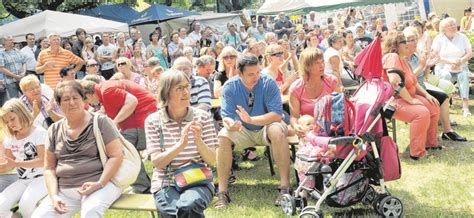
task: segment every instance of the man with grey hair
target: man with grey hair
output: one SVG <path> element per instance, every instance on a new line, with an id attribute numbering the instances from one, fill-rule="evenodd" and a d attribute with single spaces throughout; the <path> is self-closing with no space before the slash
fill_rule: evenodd
<path id="1" fill-rule="evenodd" d="M 265 42 L 268 44 L 266 45 L 276 44 L 277 42 L 276 34 L 273 32 L 268 32 L 266 33 L 265 34 Z"/>
<path id="2" fill-rule="evenodd" d="M 290 32 L 293 31 L 293 25 L 290 21 L 285 18 L 285 14 L 282 12 L 280 12 L 278 16 L 278 19 L 274 25 L 274 32 L 277 33 L 278 37 L 278 39 L 282 39 L 285 34 L 288 38 Z"/>
<path id="3" fill-rule="evenodd" d="M 4 84 L 6 92 L 0 90 L 0 102 L 2 106 L 6 100 L 8 94 L 8 98 L 18 98 L 20 93 L 19 85 L 19 81 L 26 75 L 26 60 L 24 56 L 19 51 L 15 49 L 13 45 L 14 41 L 12 36 L 8 36 L 0 38 L 0 44 L 3 44 L 4 50 L 0 52 L 0 80 L 4 80 Z"/>
<path id="4" fill-rule="evenodd" d="M 211 98 L 215 98 L 213 94 L 213 75 L 215 71 L 215 67 L 216 63 L 215 58 L 209 55 L 204 55 L 195 60 L 196 74 L 196 75 L 200 76 L 204 78 L 208 81 L 210 88 L 211 94 Z"/>
<path id="5" fill-rule="evenodd" d="M 190 102 L 191 106 L 201 109 L 208 112 L 211 108 L 211 96 L 210 87 L 208 81 L 204 78 L 200 76 L 196 76 L 192 74 L 193 66 L 191 62 L 188 58 L 184 57 L 180 57 L 175 60 L 172 69 L 182 71 L 187 74 L 190 78 L 191 82 L 191 97 Z"/>

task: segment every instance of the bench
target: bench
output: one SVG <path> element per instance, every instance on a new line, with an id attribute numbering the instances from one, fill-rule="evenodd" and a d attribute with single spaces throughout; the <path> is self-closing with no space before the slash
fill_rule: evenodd
<path id="1" fill-rule="evenodd" d="M 109 209 L 119 210 L 142 211 L 146 211 L 150 212 L 150 213 L 153 218 L 158 217 L 153 195 L 149 194 L 122 194 L 121 197 L 114 202 Z"/>

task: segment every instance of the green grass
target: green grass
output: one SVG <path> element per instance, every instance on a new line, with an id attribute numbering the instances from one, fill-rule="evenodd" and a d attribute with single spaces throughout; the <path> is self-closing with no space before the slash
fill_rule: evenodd
<path id="1" fill-rule="evenodd" d="M 408 126 L 401 122 L 397 122 L 398 144 L 401 153 L 402 179 L 386 184 L 393 195 L 401 199 L 404 205 L 404 216 L 409 217 L 474 217 L 474 134 L 473 129 L 474 117 L 464 118 L 459 107 L 460 102 L 455 100 L 455 104 L 451 109 L 451 116 L 459 125 L 454 129 L 460 134 L 467 137 L 469 141 L 464 143 L 457 143 L 440 140 L 440 144 L 444 145 L 446 149 L 434 152 L 431 158 L 414 161 L 409 158 L 407 149 L 408 141 Z M 237 182 L 230 186 L 230 191 L 232 202 L 228 208 L 221 210 L 216 210 L 212 206 L 205 211 L 206 217 L 286 217 L 280 208 L 274 207 L 273 203 L 277 193 L 278 181 L 278 176 L 271 177 L 266 159 L 253 163 L 245 162 L 240 164 L 243 170 L 237 171 Z M 352 208 L 338 209 L 323 207 L 325 216 L 376 216 L 371 207 L 359 205 Z M 147 212 L 131 212 L 110 210 L 106 213 L 106 217 L 151 217 Z M 150 169 L 152 165 L 148 163 L 146 168 Z M 293 179 L 293 186 L 297 185 Z M 470 111 L 474 111 L 473 106 Z M 292 178 L 294 178 L 292 170 Z"/>

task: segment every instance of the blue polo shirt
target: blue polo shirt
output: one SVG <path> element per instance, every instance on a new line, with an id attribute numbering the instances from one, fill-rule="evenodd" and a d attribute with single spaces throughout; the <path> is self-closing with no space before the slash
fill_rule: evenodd
<path id="1" fill-rule="evenodd" d="M 270 112 L 274 112 L 281 115 L 282 113 L 282 102 L 279 88 L 273 78 L 267 75 L 261 74 L 257 84 L 253 87 L 252 92 L 254 97 L 253 106 L 251 107 L 248 105 L 250 92 L 248 91 L 240 77 L 235 77 L 229 80 L 224 84 L 222 98 L 221 114 L 223 118 L 228 117 L 234 120 L 240 120 L 240 118 L 236 112 L 238 105 L 242 106 L 249 114 L 251 116 L 256 116 L 263 115 Z M 263 126 L 257 126 L 242 122 L 245 128 L 251 130 L 259 130 L 263 128 Z"/>

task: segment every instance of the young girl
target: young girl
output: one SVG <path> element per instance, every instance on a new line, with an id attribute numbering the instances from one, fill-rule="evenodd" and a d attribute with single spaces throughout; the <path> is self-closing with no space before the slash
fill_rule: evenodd
<path id="1" fill-rule="evenodd" d="M 19 179 L 4 190 L 0 195 L 0 217 L 12 217 L 11 208 L 18 203 L 19 207 L 19 211 L 23 217 L 30 218 L 38 202 L 47 195 L 47 191 L 43 176 L 44 146 L 47 135 L 47 131 L 41 127 L 33 125 L 33 117 L 21 100 L 14 98 L 6 102 L 0 111 L 0 123 L 2 126 L 1 130 L 6 137 L 3 142 L 3 146 L 5 150 L 5 154 L 0 162 L 0 172 L 4 172 L 16 168 Z"/>

